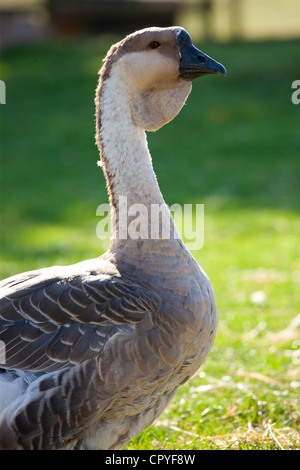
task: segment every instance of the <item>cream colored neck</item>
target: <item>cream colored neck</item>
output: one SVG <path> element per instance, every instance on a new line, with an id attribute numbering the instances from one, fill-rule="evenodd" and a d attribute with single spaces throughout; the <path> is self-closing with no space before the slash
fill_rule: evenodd
<path id="1" fill-rule="evenodd" d="M 126 199 L 128 209 L 135 204 L 142 204 L 150 211 L 151 204 L 159 204 L 171 219 L 171 215 L 165 204 L 157 182 L 156 176 L 153 170 L 151 158 L 148 147 L 145 131 L 136 125 L 132 118 L 131 105 L 128 99 L 130 95 L 126 89 L 126 83 L 119 79 L 118 75 L 111 73 L 109 79 L 104 81 L 100 94 L 100 104 L 99 108 L 101 124 L 100 133 L 100 145 L 101 165 L 106 176 L 108 189 L 110 193 L 110 199 L 112 214 L 112 230 L 113 238 L 118 238 L 119 232 L 119 201 L 121 196 Z M 128 218 L 128 223 L 132 219 Z"/>
<path id="2" fill-rule="evenodd" d="M 143 203 L 160 202 L 162 198 L 153 169 L 151 158 L 148 147 L 145 131 L 137 126 L 132 119 L 130 107 L 124 98 L 125 92 L 121 90 L 122 86 L 116 87 L 112 79 L 105 81 L 102 92 L 101 129 L 101 152 L 102 164 L 109 180 L 108 183 L 112 188 L 114 201 L 118 201 L 119 195 L 127 196 L 129 203 Z"/>

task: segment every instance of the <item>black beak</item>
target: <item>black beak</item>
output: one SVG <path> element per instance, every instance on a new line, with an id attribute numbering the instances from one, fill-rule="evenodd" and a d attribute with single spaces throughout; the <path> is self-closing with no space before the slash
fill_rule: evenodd
<path id="1" fill-rule="evenodd" d="M 180 59 L 179 76 L 184 79 L 192 80 L 203 75 L 210 74 L 215 74 L 226 75 L 227 72 L 224 66 L 208 56 L 201 51 L 196 48 L 192 43 L 191 38 L 188 33 L 183 29 L 179 34 L 177 39 L 180 51 Z"/>

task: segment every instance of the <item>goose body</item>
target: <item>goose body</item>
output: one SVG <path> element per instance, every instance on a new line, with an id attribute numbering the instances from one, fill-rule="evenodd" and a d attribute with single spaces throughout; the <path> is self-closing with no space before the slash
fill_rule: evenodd
<path id="1" fill-rule="evenodd" d="M 109 250 L 101 257 L 66 267 L 51 267 L 14 276 L 0 283 L 0 339 L 5 346 L 5 363 L 0 365 L 0 449 L 120 449 L 161 414 L 180 386 L 192 376 L 203 362 L 214 341 L 217 324 L 217 312 L 213 290 L 209 280 L 180 239 L 158 186 L 147 144 L 145 130 L 156 130 L 174 118 L 179 112 L 191 90 L 191 80 L 205 73 L 225 73 L 225 68 L 195 48 L 185 30 L 178 27 L 166 28 L 151 28 L 136 32 L 111 48 L 101 69 L 96 95 L 97 130 L 96 135 L 110 200 L 112 219 L 112 237 Z M 170 238 L 162 237 L 163 226 L 159 226 L 154 237 L 150 237 L 150 222 L 147 218 L 149 231 L 145 237 L 121 237 L 122 223 L 120 216 L 121 195 L 129 205 L 142 204 L 147 209 L 157 203 L 170 226 Z"/>

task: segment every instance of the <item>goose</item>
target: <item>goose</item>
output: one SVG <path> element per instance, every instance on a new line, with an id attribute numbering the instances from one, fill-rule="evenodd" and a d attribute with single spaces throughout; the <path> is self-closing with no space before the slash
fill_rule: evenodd
<path id="1" fill-rule="evenodd" d="M 170 212 L 159 189 L 146 139 L 146 131 L 155 131 L 173 119 L 182 108 L 191 90 L 191 81 L 206 74 L 227 74 L 223 66 L 196 48 L 186 30 L 180 27 L 158 28 L 154 27 L 135 32 L 111 47 L 100 70 L 96 96 L 96 140 L 100 153 L 100 163 L 105 176 L 111 209 L 111 239 L 108 251 L 99 257 L 69 266 L 53 266 L 16 275 L 0 282 L 0 340 L 5 352 L 5 358 L 0 365 L 0 449 L 98 449 L 109 450 L 122 449 L 137 434 L 151 425 L 163 412 L 174 396 L 178 388 L 194 375 L 205 359 L 213 344 L 217 326 L 217 309 L 213 289 L 208 278 L 179 237 Z M 121 202 L 126 199 L 128 210 L 127 230 L 132 217 L 129 208 L 138 203 L 147 209 L 156 203 L 170 224 L 170 237 L 163 236 L 163 223 L 159 224 L 155 236 L 122 236 L 125 222 L 121 220 Z"/>

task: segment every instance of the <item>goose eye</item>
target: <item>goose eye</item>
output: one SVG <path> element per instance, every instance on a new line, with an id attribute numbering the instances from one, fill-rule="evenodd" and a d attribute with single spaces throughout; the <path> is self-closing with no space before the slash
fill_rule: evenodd
<path id="1" fill-rule="evenodd" d="M 154 49 L 158 48 L 161 44 L 157 41 L 152 41 L 149 45 L 150 48 Z"/>

